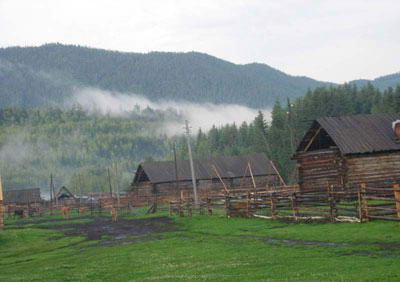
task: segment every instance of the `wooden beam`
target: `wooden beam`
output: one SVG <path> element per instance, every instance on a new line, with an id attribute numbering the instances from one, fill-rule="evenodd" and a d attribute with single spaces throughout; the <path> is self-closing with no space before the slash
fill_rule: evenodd
<path id="1" fill-rule="evenodd" d="M 248 168 L 252 179 L 253 187 L 256 188 L 256 185 L 254 177 L 252 171 L 251 166 L 249 161 L 248 163 Z"/>
<path id="2" fill-rule="evenodd" d="M 400 218 L 400 186 L 399 184 L 395 184 L 393 187 L 395 199 L 396 201 L 397 217 Z"/>
<path id="3" fill-rule="evenodd" d="M 308 151 L 309 147 L 310 147 L 314 140 L 317 136 L 321 130 L 321 127 L 319 127 L 315 134 L 313 136 L 310 140 L 306 147 L 305 146 L 304 152 Z"/>
<path id="4" fill-rule="evenodd" d="M 271 159 L 270 162 L 270 163 L 273 168 L 277 174 L 283 186 L 286 186 L 286 184 L 279 172 L 272 161 Z"/>
<path id="5" fill-rule="evenodd" d="M 216 173 L 219 179 L 223 185 L 224 188 L 227 193 L 228 194 L 229 194 L 229 190 L 224 182 L 221 177 L 216 167 L 214 166 L 216 165 L 212 165 L 212 167 Z"/>

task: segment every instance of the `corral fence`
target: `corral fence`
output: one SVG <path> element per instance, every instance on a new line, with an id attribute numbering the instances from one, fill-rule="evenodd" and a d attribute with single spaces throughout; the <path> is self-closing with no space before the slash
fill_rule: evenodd
<path id="1" fill-rule="evenodd" d="M 5 218 L 12 219 L 24 218 L 31 217 L 62 214 L 62 211 L 68 211 L 68 214 L 86 215 L 90 215 L 94 216 L 97 215 L 110 214 L 112 210 L 117 211 L 118 214 L 122 215 L 130 213 L 134 207 L 133 206 L 132 201 L 130 197 L 121 197 L 118 199 L 109 197 L 111 198 L 102 198 L 90 201 L 81 202 L 78 200 L 66 200 L 54 202 L 48 201 L 43 201 L 34 203 L 24 204 L 10 203 L 4 204 L 2 212 Z"/>
<path id="2" fill-rule="evenodd" d="M 332 185 L 320 189 L 300 190 L 298 186 L 283 186 L 272 189 L 264 189 L 246 188 L 208 196 L 202 199 L 196 208 L 191 198 L 183 198 L 170 202 L 169 208 L 170 214 L 176 214 L 182 216 L 186 214 L 191 216 L 194 211 L 204 214 L 212 215 L 214 210 L 223 210 L 227 217 L 239 216 L 244 217 L 255 217 L 275 219 L 290 219 L 295 221 L 306 220 L 329 220 L 333 222 L 364 222 L 375 219 L 400 221 L 400 189 L 398 184 L 388 188 L 374 187 L 368 187 L 365 183 L 353 188 L 344 190 L 338 190 Z"/>
<path id="3" fill-rule="evenodd" d="M 331 185 L 317 189 L 301 189 L 297 186 L 282 186 L 266 188 L 249 188 L 233 189 L 219 193 L 206 195 L 201 198 L 197 206 L 190 195 L 181 194 L 180 198 L 171 200 L 167 206 L 157 203 L 156 197 L 148 212 L 163 211 L 168 211 L 170 215 L 190 216 L 196 213 L 211 215 L 218 213 L 223 213 L 229 217 L 239 216 L 244 217 L 255 217 L 277 219 L 288 219 L 296 221 L 307 220 L 319 220 L 365 222 L 376 219 L 385 220 L 400 221 L 400 184 L 382 187 L 362 184 L 350 189 L 341 190 Z M 26 204 L 6 204 L 0 205 L 0 226 L 3 225 L 2 219 L 3 215 L 7 218 L 17 218 L 59 214 L 66 208 L 72 213 L 80 215 L 105 215 L 116 212 L 121 215 L 132 213 L 134 208 L 144 206 L 127 195 L 118 199 L 109 197 L 83 202 L 69 200 L 56 203 L 48 201 Z"/>
<path id="4" fill-rule="evenodd" d="M 400 221 L 400 185 L 398 184 L 392 185 L 394 186 L 390 188 L 384 187 L 369 187 L 365 184 L 361 184 L 359 191 L 359 217 L 361 222 L 364 222 L 375 219 L 398 221 Z"/>

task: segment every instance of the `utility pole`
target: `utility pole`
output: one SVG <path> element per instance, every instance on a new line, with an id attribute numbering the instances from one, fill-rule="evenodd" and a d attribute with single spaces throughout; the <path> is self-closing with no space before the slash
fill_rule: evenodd
<path id="1" fill-rule="evenodd" d="M 115 162 L 115 185 L 114 185 L 116 189 L 117 196 L 117 200 L 118 208 L 120 207 L 120 202 L 119 185 L 119 180 L 118 175 L 117 162 Z"/>
<path id="2" fill-rule="evenodd" d="M 58 199 L 55 191 L 54 182 L 54 177 L 52 173 L 51 175 L 51 184 L 53 195 L 53 199 L 55 202 L 56 206 L 58 206 Z"/>
<path id="3" fill-rule="evenodd" d="M 4 221 L 5 209 L 4 200 L 3 191 L 2 178 L 0 175 L 0 228 L 1 230 L 4 226 Z"/>
<path id="4" fill-rule="evenodd" d="M 80 193 L 79 200 L 79 206 L 81 205 L 82 195 L 83 194 L 82 187 L 82 181 L 80 173 L 78 173 L 78 177 L 79 189 L 79 195 Z"/>
<path id="5" fill-rule="evenodd" d="M 175 186 L 177 193 L 179 190 L 178 173 L 177 159 L 176 152 L 176 145 L 174 142 L 173 146 L 174 160 L 175 176 Z"/>
<path id="6" fill-rule="evenodd" d="M 194 196 L 195 206 L 198 207 L 197 189 L 196 178 L 195 173 L 193 160 L 192 155 L 190 139 L 190 131 L 189 124 L 188 120 L 185 120 L 185 126 L 187 138 L 188 151 L 189 155 L 189 159 L 190 163 L 192 180 L 193 186 L 193 192 Z"/>
<path id="7" fill-rule="evenodd" d="M 49 190 L 50 194 L 50 214 L 53 215 L 53 201 L 54 197 L 53 192 L 53 178 L 51 173 L 50 176 L 50 186 L 49 188 L 50 192 Z"/>
<path id="8" fill-rule="evenodd" d="M 107 168 L 108 179 L 109 183 L 110 194 L 110 198 L 113 199 L 112 191 L 112 187 L 110 174 L 110 170 L 111 169 Z"/>

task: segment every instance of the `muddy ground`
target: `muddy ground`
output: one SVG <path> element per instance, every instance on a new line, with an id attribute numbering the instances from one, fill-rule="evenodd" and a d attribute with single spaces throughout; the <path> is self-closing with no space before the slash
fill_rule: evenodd
<path id="1" fill-rule="evenodd" d="M 40 222 L 30 222 L 26 224 L 42 223 L 41 228 L 61 231 L 66 236 L 85 236 L 89 240 L 100 240 L 97 245 L 120 244 L 130 243 L 140 241 L 145 241 L 151 239 L 157 239 L 157 236 L 146 236 L 144 235 L 158 234 L 166 232 L 171 232 L 178 231 L 178 227 L 173 220 L 167 217 L 160 217 L 136 219 L 131 219 L 119 218 L 117 222 L 112 222 L 110 217 L 82 217 L 78 219 L 89 219 L 92 221 L 81 223 L 67 223 L 68 220 L 62 219 L 40 220 Z"/>

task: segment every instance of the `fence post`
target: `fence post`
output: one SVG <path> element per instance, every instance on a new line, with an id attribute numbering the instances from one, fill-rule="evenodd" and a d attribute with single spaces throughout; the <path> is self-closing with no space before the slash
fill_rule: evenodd
<path id="1" fill-rule="evenodd" d="M 394 194 L 396 202 L 397 217 L 400 218 L 400 185 L 398 184 L 396 184 L 393 186 Z"/>
<path id="2" fill-rule="evenodd" d="M 188 201 L 187 204 L 187 208 L 189 218 L 190 217 L 192 217 L 192 201 Z"/>
<path id="3" fill-rule="evenodd" d="M 180 198 L 178 204 L 178 213 L 180 217 L 184 217 L 183 205 L 184 199 L 183 190 L 181 190 L 180 193 Z"/>
<path id="4" fill-rule="evenodd" d="M 360 222 L 367 222 L 368 220 L 368 203 L 366 199 L 365 200 L 366 194 L 366 183 L 365 185 L 364 183 L 359 186 L 358 196 L 359 204 L 359 214 Z"/>
<path id="5" fill-rule="evenodd" d="M 208 215 L 211 216 L 212 216 L 213 211 L 212 210 L 211 199 L 209 198 L 207 198 L 207 203 Z"/>
<path id="6" fill-rule="evenodd" d="M 295 221 L 297 221 L 299 216 L 299 214 L 296 202 L 296 193 L 293 193 L 292 196 L 290 196 L 292 211 L 293 209 L 293 216 Z"/>
<path id="7" fill-rule="evenodd" d="M 179 202 L 179 215 L 180 217 L 184 217 L 184 215 L 183 206 L 182 197 Z"/>
<path id="8" fill-rule="evenodd" d="M 228 193 L 225 197 L 225 208 L 226 216 L 229 217 L 230 215 L 230 200 L 229 195 Z"/>
<path id="9" fill-rule="evenodd" d="M 250 217 L 250 213 L 251 199 L 250 191 L 248 191 L 247 194 L 247 199 L 246 212 L 246 216 L 249 217 Z"/>
<path id="10" fill-rule="evenodd" d="M 270 203 L 271 209 L 271 215 L 273 219 L 276 219 L 277 212 L 276 209 L 276 201 L 275 194 L 273 193 L 271 193 Z"/>
<path id="11" fill-rule="evenodd" d="M 334 222 L 336 217 L 337 217 L 337 212 L 335 198 L 333 192 L 334 192 L 333 185 L 328 185 L 328 191 L 327 189 L 328 195 L 328 199 L 330 210 L 330 218 L 332 222 Z"/>
<path id="12" fill-rule="evenodd" d="M 200 207 L 199 213 L 200 215 L 204 215 L 204 211 L 205 203 L 200 197 L 199 202 L 199 209 Z"/>
<path id="13" fill-rule="evenodd" d="M 101 217 L 102 215 L 102 201 L 103 203 L 102 199 L 99 199 L 98 213 Z"/>

